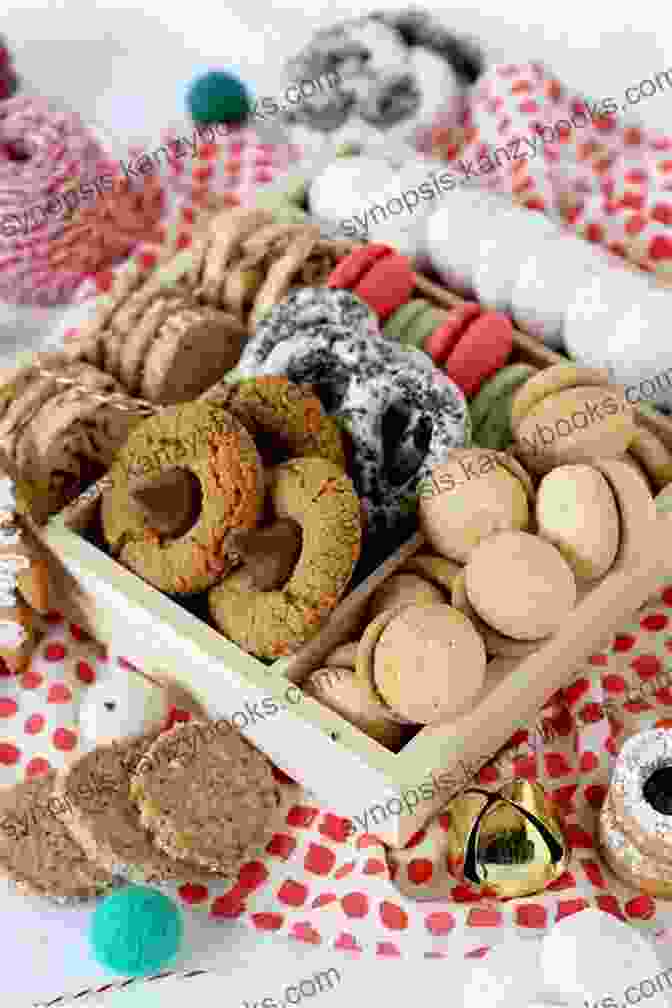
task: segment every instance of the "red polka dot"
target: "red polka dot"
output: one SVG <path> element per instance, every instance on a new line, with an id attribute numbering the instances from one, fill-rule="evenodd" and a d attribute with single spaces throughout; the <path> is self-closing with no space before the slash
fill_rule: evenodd
<path id="1" fill-rule="evenodd" d="M 589 222 L 585 229 L 584 238 L 591 243 L 601 243 L 604 238 L 604 229 L 598 222 Z"/>
<path id="2" fill-rule="evenodd" d="M 499 779 L 499 772 L 496 766 L 492 765 L 482 767 L 477 776 L 479 782 L 484 785 L 493 784 Z"/>
<path id="3" fill-rule="evenodd" d="M 483 897 L 483 893 L 473 889 L 465 885 L 456 885 L 451 892 L 452 899 L 456 902 L 460 903 L 479 902 Z"/>
<path id="4" fill-rule="evenodd" d="M 7 742 L 0 742 L 0 765 L 11 766 L 16 764 L 20 757 L 20 751 L 14 744 Z"/>
<path id="5" fill-rule="evenodd" d="M 18 711 L 18 707 L 16 703 L 13 699 L 5 698 L 0 698 L 0 718 L 8 718 L 14 716 Z"/>
<path id="6" fill-rule="evenodd" d="M 246 908 L 244 897 L 245 895 L 239 886 L 235 885 L 229 892 L 215 899 L 210 908 L 210 913 L 212 917 L 229 919 L 239 917 L 244 913 Z"/>
<path id="7" fill-rule="evenodd" d="M 304 866 L 306 870 L 317 875 L 328 875 L 331 871 L 336 861 L 336 855 L 328 848 L 314 843 L 310 843 L 304 861 Z"/>
<path id="8" fill-rule="evenodd" d="M 572 872 L 566 871 L 554 881 L 550 883 L 547 887 L 549 890 L 558 891 L 568 889 L 573 889 L 576 885 L 576 881 Z"/>
<path id="9" fill-rule="evenodd" d="M 192 883 L 188 883 L 183 885 L 178 889 L 178 893 L 181 899 L 185 904 L 192 905 L 196 905 L 202 903 L 208 899 L 209 892 L 208 888 L 204 885 Z"/>
<path id="10" fill-rule="evenodd" d="M 267 853 L 283 860 L 288 860 L 296 847 L 296 840 L 292 837 L 286 834 L 274 834 L 266 848 Z"/>
<path id="11" fill-rule="evenodd" d="M 346 863 L 339 868 L 334 874 L 334 878 L 337 880 L 344 878 L 351 874 L 355 866 L 355 862 L 351 861 Z"/>
<path id="12" fill-rule="evenodd" d="M 646 227 L 648 222 L 646 216 L 637 213 L 630 216 L 626 221 L 624 228 L 625 233 L 630 236 L 634 236 L 641 233 Z"/>
<path id="13" fill-rule="evenodd" d="M 614 693 L 621 693 L 625 691 L 626 687 L 626 681 L 622 676 L 614 674 L 607 674 L 602 679 L 602 685 L 607 692 Z"/>
<path id="14" fill-rule="evenodd" d="M 588 773 L 599 767 L 599 759 L 592 751 L 585 751 L 581 756 L 579 765 L 581 772 Z"/>
<path id="15" fill-rule="evenodd" d="M 344 842 L 348 839 L 349 833 L 350 820 L 335 815 L 327 812 L 318 827 L 319 832 L 334 842 Z"/>
<path id="16" fill-rule="evenodd" d="M 532 754 L 526 756 L 513 758 L 513 772 L 514 776 L 528 780 L 532 780 L 536 779 L 538 772 L 536 755 Z"/>
<path id="17" fill-rule="evenodd" d="M 672 586 L 668 586 L 662 593 L 661 598 L 664 603 L 669 606 L 672 606 Z"/>
<path id="18" fill-rule="evenodd" d="M 672 258 L 672 239 L 665 235 L 658 235 L 653 238 L 649 245 L 649 257 L 655 261 Z"/>
<path id="19" fill-rule="evenodd" d="M 650 679 L 661 673 L 662 667 L 661 661 L 655 656 L 651 655 L 641 655 L 632 660 L 630 664 L 632 669 L 643 679 Z"/>
<path id="20" fill-rule="evenodd" d="M 363 918 L 369 913 L 369 900 L 365 893 L 357 892 L 352 892 L 343 897 L 341 901 L 342 908 L 346 916 L 353 918 Z"/>
<path id="21" fill-rule="evenodd" d="M 36 671 L 32 669 L 28 669 L 21 677 L 21 685 L 23 689 L 38 689 L 43 683 L 43 677 Z"/>
<path id="22" fill-rule="evenodd" d="M 72 699 L 72 695 L 70 690 L 64 683 L 55 683 L 50 686 L 47 699 L 49 703 L 53 703 L 57 704 L 70 702 Z"/>
<path id="23" fill-rule="evenodd" d="M 50 763 L 47 759 L 40 757 L 34 757 L 26 764 L 25 771 L 26 780 L 48 773 L 51 769 Z"/>
<path id="24" fill-rule="evenodd" d="M 557 906 L 556 921 L 558 921 L 566 917 L 582 911 L 588 907 L 588 901 L 582 898 L 578 898 L 573 900 L 560 901 Z"/>
<path id="25" fill-rule="evenodd" d="M 114 274 L 109 269 L 95 274 L 94 280 L 97 288 L 100 293 L 105 293 L 111 290 L 114 282 Z"/>
<path id="26" fill-rule="evenodd" d="M 45 659 L 48 661 L 62 661 L 66 656 L 67 652 L 65 646 L 59 643 L 53 643 L 46 646 L 43 653 Z"/>
<path id="27" fill-rule="evenodd" d="M 583 869 L 590 883 L 597 888 L 603 889 L 607 887 L 599 865 L 596 861 L 588 860 L 583 860 L 582 865 Z"/>
<path id="28" fill-rule="evenodd" d="M 46 722 L 44 716 L 38 713 L 35 713 L 26 720 L 24 727 L 24 732 L 29 735 L 35 735 L 40 733 L 43 729 Z"/>
<path id="29" fill-rule="evenodd" d="M 286 880 L 279 889 L 278 894 L 279 900 L 286 905 L 298 907 L 303 905 L 308 897 L 308 889 L 306 885 L 292 880 Z"/>
<path id="30" fill-rule="evenodd" d="M 626 920 L 621 910 L 618 901 L 615 896 L 609 893 L 599 893 L 596 898 L 596 902 L 599 908 L 604 912 L 609 913 L 621 920 Z"/>
<path id="31" fill-rule="evenodd" d="M 455 927 L 455 919 L 453 915 L 447 912 L 438 911 L 429 914 L 425 920 L 425 928 L 431 934 L 437 936 L 442 936 L 450 933 Z"/>
<path id="32" fill-rule="evenodd" d="M 635 643 L 635 637 L 630 634 L 621 634 L 615 636 L 612 646 L 612 650 L 618 653 L 622 653 L 631 650 Z"/>
<path id="33" fill-rule="evenodd" d="M 61 751 L 70 751 L 75 748 L 77 741 L 77 737 L 75 733 L 68 729 L 60 727 L 53 733 L 53 744 L 55 748 Z"/>
<path id="34" fill-rule="evenodd" d="M 413 834 L 413 835 L 406 844 L 404 848 L 406 850 L 411 849 L 421 844 L 425 838 L 426 834 L 426 830 L 422 829 Z"/>
<path id="35" fill-rule="evenodd" d="M 596 723 L 603 719 L 604 713 L 602 706 L 596 702 L 592 702 L 583 706 L 579 714 L 581 721 L 585 724 L 591 724 Z"/>
<path id="36" fill-rule="evenodd" d="M 241 866 L 238 875 L 238 885 L 241 891 L 247 894 L 262 886 L 269 879 L 269 873 L 265 866 L 259 861 L 250 861 Z"/>
<path id="37" fill-rule="evenodd" d="M 410 881 L 417 885 L 421 885 L 427 882 L 431 879 L 433 872 L 433 866 L 431 860 L 424 858 L 417 858 L 410 861 L 407 868 L 407 874 Z"/>
<path id="38" fill-rule="evenodd" d="M 382 901 L 379 908 L 379 913 L 381 921 L 385 926 L 392 930 L 405 930 L 408 925 L 408 916 L 405 910 L 397 905 L 388 901 Z"/>
<path id="39" fill-rule="evenodd" d="M 607 793 L 606 789 L 603 785 L 593 784 L 585 788 L 584 793 L 586 800 L 594 809 L 599 810 L 604 802 Z"/>
<path id="40" fill-rule="evenodd" d="M 541 929 L 546 927 L 547 921 L 547 909 L 541 904 L 530 903 L 516 907 L 515 916 L 516 924 L 521 927 Z"/>
<path id="41" fill-rule="evenodd" d="M 582 678 L 577 680 L 569 686 L 563 690 L 565 702 L 570 706 L 579 700 L 590 688 L 590 682 L 587 678 Z"/>
<path id="42" fill-rule="evenodd" d="M 157 260 L 157 256 L 154 252 L 144 251 L 138 257 L 139 263 L 144 270 L 151 270 L 156 264 Z"/>
<path id="43" fill-rule="evenodd" d="M 565 811 L 569 811 L 573 809 L 574 805 L 574 799 L 577 788 L 577 784 L 571 784 L 555 789 L 552 793 L 553 801 Z"/>
<path id="44" fill-rule="evenodd" d="M 386 864 L 382 860 L 375 858 L 368 858 L 362 869 L 362 873 L 365 875 L 370 875 L 383 874 L 386 870 Z"/>
<path id="45" fill-rule="evenodd" d="M 575 824 L 565 825 L 565 831 L 568 842 L 572 848 L 594 848 L 594 839 L 586 830 Z"/>
<path id="46" fill-rule="evenodd" d="M 645 204 L 645 197 L 640 193 L 628 191 L 622 195 L 620 202 L 621 207 L 638 211 L 642 210 Z"/>
<path id="47" fill-rule="evenodd" d="M 544 762 L 547 774 L 551 777 L 557 777 L 564 776 L 571 773 L 571 768 L 565 756 L 560 753 L 544 753 Z"/>
<path id="48" fill-rule="evenodd" d="M 618 747 L 617 740 L 611 735 L 604 743 L 605 750 L 612 756 L 617 756 L 618 752 Z"/>
<path id="49" fill-rule="evenodd" d="M 276 931 L 281 928 L 284 920 L 284 915 L 270 912 L 259 912 L 251 915 L 251 919 L 257 929 L 264 931 Z"/>
<path id="50" fill-rule="evenodd" d="M 75 623 L 70 623 L 69 627 L 70 633 L 74 640 L 78 642 L 87 642 L 90 638 L 87 632 L 82 627 Z"/>
<path id="51" fill-rule="evenodd" d="M 0 677 L 10 677 L 12 674 L 6 663 L 4 659 L 0 658 Z"/>
<path id="52" fill-rule="evenodd" d="M 640 625 L 643 629 L 654 632 L 658 632 L 666 627 L 668 623 L 668 618 L 665 614 L 658 612 L 649 614 L 641 620 Z"/>
<path id="53" fill-rule="evenodd" d="M 75 669 L 77 677 L 83 684 L 90 685 L 95 681 L 95 672 L 92 666 L 87 662 L 82 660 L 77 662 Z"/>
<path id="54" fill-rule="evenodd" d="M 502 913 L 493 907 L 475 907 L 470 909 L 467 918 L 467 925 L 474 927 L 496 927 L 502 924 Z"/>
<path id="55" fill-rule="evenodd" d="M 319 814 L 319 809 L 310 807 L 295 805 L 288 811 L 286 821 L 289 826 L 296 828 L 311 828 Z"/>
<path id="56" fill-rule="evenodd" d="M 655 901 L 648 895 L 642 894 L 625 903 L 625 911 L 628 916 L 640 919 L 651 919 L 655 914 Z"/>
<path id="57" fill-rule="evenodd" d="M 672 705 L 672 688 L 668 687 L 664 687 L 656 691 L 655 696 L 658 703 L 662 705 Z"/>

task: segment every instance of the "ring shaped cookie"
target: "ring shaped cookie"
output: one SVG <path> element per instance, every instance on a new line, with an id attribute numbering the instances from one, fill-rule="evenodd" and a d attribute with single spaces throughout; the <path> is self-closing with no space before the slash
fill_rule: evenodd
<path id="1" fill-rule="evenodd" d="M 245 569 L 236 571 L 211 590 L 209 597 L 210 612 L 215 623 L 227 637 L 258 657 L 272 659 L 291 654 L 318 632 L 325 619 L 338 603 L 350 580 L 361 550 L 361 530 L 359 502 L 350 480 L 338 466 L 324 459 L 308 458 L 282 464 L 273 471 L 270 495 L 275 516 L 294 519 L 302 528 L 302 549 L 291 577 L 280 590 L 260 591 L 250 588 Z"/>
<path id="2" fill-rule="evenodd" d="M 273 457 L 277 463 L 279 451 L 284 450 L 289 459 L 317 456 L 327 459 L 345 469 L 346 464 L 341 433 L 335 421 L 326 415 L 319 399 L 308 386 L 300 386 L 279 375 L 269 375 L 244 380 L 236 384 L 222 382 L 210 389 L 202 398 L 222 406 L 240 421 L 253 436 L 262 457 Z"/>
<path id="3" fill-rule="evenodd" d="M 632 838 L 643 853 L 672 863 L 672 820 L 670 816 L 659 812 L 644 797 L 644 787 L 649 778 L 658 770 L 672 766 L 672 732 L 662 729 L 643 732 L 632 737 L 625 743 L 619 755 L 610 786 L 610 800 L 614 811 L 625 832 Z"/>
<path id="4" fill-rule="evenodd" d="M 249 433 L 236 419 L 215 404 L 194 402 L 171 407 L 145 421 L 135 428 L 110 471 L 112 485 L 102 498 L 102 522 L 106 541 L 122 563 L 158 588 L 169 593 L 190 594 L 207 589 L 220 577 L 231 569 L 232 561 L 223 548 L 223 539 L 232 529 L 251 529 L 257 526 L 263 504 L 263 471 L 255 445 Z M 200 516 L 185 534 L 177 538 L 164 540 L 149 525 L 143 511 L 131 495 L 128 482 L 135 477 L 150 479 L 173 467 L 184 468 L 199 481 L 201 496 Z"/>

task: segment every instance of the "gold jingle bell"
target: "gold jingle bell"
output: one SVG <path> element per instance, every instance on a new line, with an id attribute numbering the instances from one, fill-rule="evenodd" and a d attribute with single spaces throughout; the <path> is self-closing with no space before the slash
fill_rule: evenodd
<path id="1" fill-rule="evenodd" d="M 524 779 L 515 779 L 493 792 L 477 787 L 470 787 L 450 801 L 444 810 L 448 815 L 448 860 L 452 873 L 461 875 L 461 880 L 486 889 L 490 895 L 500 899 L 515 898 L 538 893 L 566 871 L 570 855 L 569 847 L 563 835 L 557 813 L 541 785 Z"/>

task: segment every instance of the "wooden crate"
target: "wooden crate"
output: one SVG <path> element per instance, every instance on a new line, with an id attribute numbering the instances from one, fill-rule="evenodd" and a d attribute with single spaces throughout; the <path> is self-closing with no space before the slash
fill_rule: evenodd
<path id="1" fill-rule="evenodd" d="M 358 833 L 368 826 L 394 846 L 402 846 L 511 736 L 516 728 L 534 717 L 549 695 L 569 682 L 582 662 L 646 601 L 672 570 L 672 519 L 662 516 L 651 526 L 650 547 L 637 569 L 611 574 L 582 600 L 560 632 L 536 653 L 521 661 L 506 679 L 486 690 L 475 710 L 453 722 L 424 728 L 398 753 L 392 752 L 300 690 L 300 685 L 333 648 L 350 637 L 373 591 L 423 545 L 422 535 L 416 534 L 344 599 L 320 634 L 293 657 L 268 665 L 247 654 L 206 623 L 120 565 L 83 535 L 94 521 L 106 477 L 45 526 L 39 534 L 51 557 L 55 584 L 68 611 L 101 642 L 153 675 L 176 680 L 193 692 L 214 718 L 239 716 L 233 722 L 282 769 L 316 793 L 338 813 L 351 819 Z M 515 331 L 515 360 L 545 367 L 564 359 L 521 331 Z M 418 275 L 415 293 L 444 309 L 460 303 L 462 299 Z M 665 418 L 640 417 L 642 423 L 657 432 L 672 449 L 672 424 Z M 424 783 L 424 796 L 433 780 L 435 794 L 410 805 Z M 278 713 L 258 716 L 274 702 Z"/>

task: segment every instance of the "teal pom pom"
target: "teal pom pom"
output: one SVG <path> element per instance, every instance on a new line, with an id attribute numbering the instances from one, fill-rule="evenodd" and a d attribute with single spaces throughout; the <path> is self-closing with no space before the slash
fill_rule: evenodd
<path id="1" fill-rule="evenodd" d="M 247 90 L 240 80 L 232 74 L 222 71 L 209 71 L 193 81 L 188 90 L 186 99 L 188 112 L 194 123 L 203 124 L 230 123 L 243 123 L 250 117 L 251 103 Z"/>
<path id="2" fill-rule="evenodd" d="M 94 956 L 100 964 L 117 973 L 126 976 L 144 976 L 159 972 L 175 958 L 181 943 L 183 932 L 182 918 L 176 905 L 165 895 L 157 890 L 142 886 L 128 886 L 113 893 L 103 900 L 95 910 L 91 926 L 90 939 Z"/>

